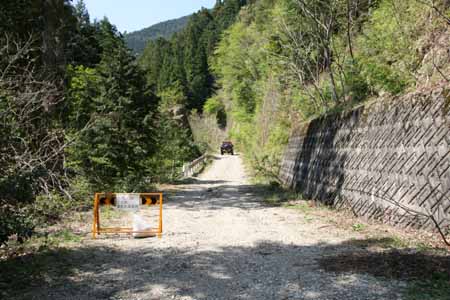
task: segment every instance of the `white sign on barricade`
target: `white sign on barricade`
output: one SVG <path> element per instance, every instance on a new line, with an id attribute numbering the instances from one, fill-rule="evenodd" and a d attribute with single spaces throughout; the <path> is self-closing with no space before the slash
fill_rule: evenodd
<path id="1" fill-rule="evenodd" d="M 132 211 L 137 211 L 139 210 L 140 198 L 139 194 L 135 193 L 117 193 L 116 196 L 116 206 L 118 209 Z"/>

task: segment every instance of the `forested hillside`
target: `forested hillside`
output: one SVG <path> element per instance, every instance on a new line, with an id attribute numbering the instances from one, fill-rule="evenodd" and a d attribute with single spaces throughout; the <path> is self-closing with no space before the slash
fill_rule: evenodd
<path id="1" fill-rule="evenodd" d="M 212 10 L 202 9 L 191 16 L 185 29 L 174 35 L 170 40 L 158 39 L 148 44 L 139 60 L 146 73 L 147 83 L 154 88 L 155 92 L 167 101 L 177 104 L 185 104 L 188 110 L 196 109 L 201 111 L 207 98 L 213 94 L 215 87 L 215 79 L 211 70 L 211 58 L 223 32 L 234 22 L 242 6 L 246 4 L 247 0 L 227 0 L 218 2 Z M 177 98 L 171 95 L 178 95 Z"/>
<path id="2" fill-rule="evenodd" d="M 293 125 L 321 115 L 351 108 L 363 102 L 390 95 L 400 95 L 414 89 L 448 81 L 449 59 L 445 46 L 449 36 L 449 2 L 445 1 L 339 0 L 308 1 L 304 0 L 260 0 L 256 1 L 220 1 L 212 11 L 204 10 L 193 15 L 185 29 L 169 40 L 159 39 L 148 44 L 139 62 L 146 71 L 147 81 L 160 96 L 177 95 L 173 101 L 186 106 L 190 112 L 190 124 L 197 142 L 215 150 L 220 139 L 227 137 L 233 139 L 243 152 L 255 172 L 276 181 L 281 157 Z"/>
<path id="3" fill-rule="evenodd" d="M 148 41 L 154 40 L 158 38 L 170 39 L 173 34 L 182 30 L 186 25 L 190 17 L 191 16 L 186 16 L 179 18 L 158 23 L 149 27 L 136 31 L 124 34 L 125 41 L 128 47 L 132 49 L 133 53 L 136 55 L 140 55 L 143 51 Z"/>
<path id="4" fill-rule="evenodd" d="M 448 84 L 450 76 L 450 57 L 448 51 L 450 13 L 448 1 L 436 1 L 350 0 L 346 1 L 314 0 L 262 0 L 252 2 L 241 10 L 237 21 L 225 33 L 209 59 L 218 90 L 204 104 L 204 118 L 226 114 L 228 122 L 228 133 L 244 153 L 254 172 L 272 180 L 278 181 L 280 160 L 292 128 L 317 116 L 347 109 L 368 101 L 389 96 L 401 95 L 408 92 Z"/>

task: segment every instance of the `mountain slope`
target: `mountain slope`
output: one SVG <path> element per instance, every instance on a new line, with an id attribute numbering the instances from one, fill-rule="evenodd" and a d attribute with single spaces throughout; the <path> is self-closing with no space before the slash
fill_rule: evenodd
<path id="1" fill-rule="evenodd" d="M 125 34 L 124 38 L 129 48 L 131 48 L 135 54 L 141 54 L 146 44 L 150 40 L 154 40 L 160 37 L 166 38 L 170 38 L 171 35 L 181 30 L 185 27 L 190 16 L 189 15 L 183 17 L 162 22 L 140 30 Z"/>

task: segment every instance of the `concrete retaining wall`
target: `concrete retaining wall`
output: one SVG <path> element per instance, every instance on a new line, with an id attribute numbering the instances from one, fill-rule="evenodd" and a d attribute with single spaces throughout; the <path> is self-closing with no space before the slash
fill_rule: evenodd
<path id="1" fill-rule="evenodd" d="M 434 228 L 433 222 L 424 215 L 432 215 L 444 228 L 450 224 L 450 89 L 440 88 L 432 91 L 416 93 L 380 101 L 365 105 L 348 112 L 321 117 L 301 126 L 293 132 L 284 156 L 280 175 L 285 185 L 303 193 L 304 197 L 320 201 L 338 207 L 346 207 L 353 210 L 357 215 L 382 220 L 395 225 L 408 226 L 419 228 Z"/>

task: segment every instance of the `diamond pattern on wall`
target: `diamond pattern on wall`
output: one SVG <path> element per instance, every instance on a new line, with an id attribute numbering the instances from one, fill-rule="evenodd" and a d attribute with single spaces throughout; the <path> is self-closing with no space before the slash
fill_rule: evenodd
<path id="1" fill-rule="evenodd" d="M 430 92 L 416 93 L 368 104 L 349 112 L 317 118 L 293 132 L 285 152 L 280 172 L 280 176 L 286 186 L 301 192 L 305 197 L 340 207 L 346 207 L 361 216 L 380 220 L 400 226 L 431 229 L 435 226 L 426 215 L 432 215 L 443 227 L 450 226 L 450 111 L 450 90 L 442 88 Z"/>

